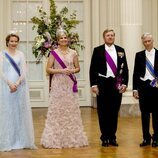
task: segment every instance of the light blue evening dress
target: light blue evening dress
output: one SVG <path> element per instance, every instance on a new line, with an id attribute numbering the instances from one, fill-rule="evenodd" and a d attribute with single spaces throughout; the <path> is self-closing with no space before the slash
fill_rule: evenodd
<path id="1" fill-rule="evenodd" d="M 14 83 L 19 79 L 19 75 L 18 74 L 5 56 L 4 53 L 5 51 L 1 52 L 0 53 L 0 151 L 9 151 L 13 149 L 21 149 L 25 148 L 34 149 L 37 147 L 34 144 L 34 132 L 33 125 L 31 108 L 30 106 L 29 91 L 26 79 L 26 67 L 24 55 L 23 53 L 19 51 L 16 55 L 12 57 L 20 69 L 21 74 L 20 79 L 21 77 L 21 83 L 18 87 L 17 91 L 13 93 L 11 93 L 8 84 L 7 86 L 7 81 L 12 81 L 10 82 Z"/>

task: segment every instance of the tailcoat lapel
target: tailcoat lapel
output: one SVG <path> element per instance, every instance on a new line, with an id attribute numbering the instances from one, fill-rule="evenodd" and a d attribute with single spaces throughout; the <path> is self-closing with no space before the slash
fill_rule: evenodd
<path id="1" fill-rule="evenodd" d="M 158 50 L 156 48 L 155 51 L 155 56 L 154 69 L 156 76 L 158 76 Z"/>

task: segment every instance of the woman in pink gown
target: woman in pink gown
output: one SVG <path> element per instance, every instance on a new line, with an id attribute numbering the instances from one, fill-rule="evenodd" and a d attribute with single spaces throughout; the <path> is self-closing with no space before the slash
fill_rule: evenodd
<path id="1" fill-rule="evenodd" d="M 49 99 L 49 104 L 46 121 L 45 122 L 45 127 L 43 133 L 42 132 L 41 145 L 45 148 L 65 148 L 80 147 L 87 146 L 88 142 L 87 137 L 84 131 L 81 116 L 78 98 L 78 93 L 73 91 L 73 87 L 74 83 L 69 76 L 71 74 L 74 78 L 74 74 L 80 71 L 78 56 L 75 50 L 70 49 L 68 46 L 68 39 L 67 34 L 64 29 L 57 32 L 58 44 L 59 44 L 58 48 L 54 50 L 59 57 L 64 63 L 66 66 L 66 68 L 62 68 L 60 64 L 52 54 L 50 54 L 47 66 L 47 73 L 53 74 Z"/>

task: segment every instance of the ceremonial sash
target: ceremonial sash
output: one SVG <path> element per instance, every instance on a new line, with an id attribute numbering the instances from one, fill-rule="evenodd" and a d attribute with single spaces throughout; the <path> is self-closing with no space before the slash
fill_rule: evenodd
<path id="1" fill-rule="evenodd" d="M 15 61 L 14 61 L 10 55 L 7 55 L 9 54 L 5 52 L 5 55 L 6 57 L 9 61 L 12 66 L 18 74 L 20 77 L 21 73 L 20 75 L 20 70 L 18 66 Z"/>
<path id="2" fill-rule="evenodd" d="M 107 51 L 105 49 L 105 54 L 106 60 L 112 71 L 116 77 L 116 88 L 119 89 L 122 84 L 122 77 L 119 75 L 117 75 L 117 69 L 116 65 L 111 57 Z"/>
<path id="3" fill-rule="evenodd" d="M 153 65 L 151 63 L 147 57 L 146 58 L 146 66 L 149 72 L 154 78 L 150 83 L 151 86 L 153 87 L 157 87 L 158 89 L 158 75 L 156 74 L 155 73 Z"/>
<path id="4" fill-rule="evenodd" d="M 51 50 L 51 53 L 62 67 L 63 68 L 67 68 L 67 66 L 65 64 L 54 50 Z M 70 74 L 69 76 L 72 81 L 74 82 L 73 87 L 73 92 L 78 92 L 77 83 L 76 77 L 74 75 Z"/>
<path id="5" fill-rule="evenodd" d="M 106 60 L 111 69 L 115 76 L 116 76 L 117 70 L 117 69 L 116 65 L 111 57 L 107 51 L 105 49 L 105 54 Z"/>

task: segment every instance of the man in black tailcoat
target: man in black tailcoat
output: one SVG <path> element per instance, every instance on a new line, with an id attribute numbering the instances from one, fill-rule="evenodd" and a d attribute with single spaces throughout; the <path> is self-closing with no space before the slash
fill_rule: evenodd
<path id="1" fill-rule="evenodd" d="M 98 115 L 101 134 L 100 138 L 102 142 L 102 146 L 107 146 L 111 145 L 114 146 L 118 146 L 117 140 L 116 139 L 116 135 L 118 119 L 118 115 L 121 103 L 122 97 L 122 95 L 126 90 L 128 82 L 128 68 L 126 59 L 125 50 L 121 47 L 114 44 L 115 38 L 115 34 L 114 30 L 110 29 L 106 29 L 103 33 L 103 38 L 105 43 L 99 46 L 94 48 L 93 53 L 91 60 L 90 71 L 90 83 L 92 91 L 92 92 L 96 94 L 97 98 L 97 109 Z"/>
<path id="2" fill-rule="evenodd" d="M 158 105 L 157 101 L 158 97 L 158 51 L 153 45 L 153 38 L 151 34 L 149 33 L 144 33 L 141 38 L 143 44 L 145 48 L 145 49 L 141 51 L 136 53 L 135 60 L 133 76 L 133 96 L 137 99 L 139 99 L 139 104 L 141 113 L 142 129 L 143 137 L 143 141 L 140 145 L 140 147 L 146 146 L 151 144 L 151 139 L 152 141 L 152 147 L 157 147 L 158 145 Z M 153 135 L 150 134 L 150 113 L 152 117 L 152 119 Z"/>

